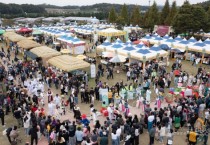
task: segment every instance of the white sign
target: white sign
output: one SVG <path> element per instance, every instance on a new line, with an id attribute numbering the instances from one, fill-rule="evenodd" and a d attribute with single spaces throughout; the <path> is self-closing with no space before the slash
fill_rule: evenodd
<path id="1" fill-rule="evenodd" d="M 90 70 L 91 78 L 95 78 L 96 76 L 96 68 L 95 64 L 91 64 L 90 66 Z"/>

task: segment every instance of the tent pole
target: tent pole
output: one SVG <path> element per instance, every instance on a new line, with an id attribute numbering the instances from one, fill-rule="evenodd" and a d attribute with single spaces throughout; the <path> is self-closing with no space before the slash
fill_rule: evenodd
<path id="1" fill-rule="evenodd" d="M 204 53 L 202 53 L 201 65 L 203 63 L 204 57 Z"/>

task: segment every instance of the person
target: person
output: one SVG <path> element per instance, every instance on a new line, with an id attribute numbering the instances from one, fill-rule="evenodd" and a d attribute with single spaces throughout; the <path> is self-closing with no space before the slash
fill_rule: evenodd
<path id="1" fill-rule="evenodd" d="M 11 144 L 10 132 L 11 134 L 12 128 L 10 126 L 6 131 L 6 135 L 8 139 L 8 140 Z"/>
<path id="2" fill-rule="evenodd" d="M 34 126 L 29 130 L 29 135 L 31 135 L 31 145 L 33 145 L 34 140 L 35 140 L 35 144 L 37 145 L 38 143 L 38 133 L 37 135 L 38 129 L 36 124 L 32 125 Z"/>
<path id="3" fill-rule="evenodd" d="M 4 119 L 4 115 L 5 117 L 4 111 L 2 107 L 0 107 L 0 116 L 3 128 L 5 126 Z"/>
<path id="4" fill-rule="evenodd" d="M 149 145 L 153 145 L 154 144 L 154 140 L 156 129 L 155 125 L 153 123 L 153 127 L 149 130 L 149 136 L 150 140 Z"/>
<path id="5" fill-rule="evenodd" d="M 76 142 L 75 137 L 76 127 L 75 129 L 74 125 L 70 125 L 69 128 L 69 145 L 75 145 Z"/>
<path id="6" fill-rule="evenodd" d="M 130 145 L 131 144 L 130 139 L 131 141 L 131 135 L 129 134 L 127 134 L 125 138 L 124 145 Z"/>
<path id="7" fill-rule="evenodd" d="M 14 112 L 14 117 L 16 118 L 18 125 L 19 128 L 23 126 L 22 121 L 21 112 L 21 108 L 17 108 Z"/>
<path id="8" fill-rule="evenodd" d="M 108 145 L 108 139 L 107 132 L 105 130 L 102 135 L 102 137 L 100 137 L 100 145 Z"/>
<path id="9" fill-rule="evenodd" d="M 198 136 L 197 132 L 196 134 L 194 127 L 193 130 L 188 133 L 187 135 L 189 143 L 189 145 L 196 145 L 197 140 Z"/>
<path id="10" fill-rule="evenodd" d="M 9 135 L 11 139 L 11 142 L 15 141 L 19 135 L 18 131 L 17 130 L 17 126 L 14 126 L 12 130 Z"/>
<path id="11" fill-rule="evenodd" d="M 83 140 L 83 132 L 81 131 L 81 127 L 78 127 L 75 133 L 76 139 L 76 145 L 80 145 Z"/>

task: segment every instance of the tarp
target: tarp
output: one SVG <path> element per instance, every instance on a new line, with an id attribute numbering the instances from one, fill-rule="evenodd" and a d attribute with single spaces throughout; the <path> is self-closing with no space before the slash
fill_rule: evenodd
<path id="1" fill-rule="evenodd" d="M 9 34 L 8 39 L 13 42 L 17 42 L 22 40 L 27 39 L 27 38 L 17 34 L 15 35 L 10 35 Z"/>
<path id="2" fill-rule="evenodd" d="M 33 48 L 41 46 L 42 45 L 32 40 L 26 39 L 24 39 L 22 40 L 18 42 L 17 41 L 18 46 L 22 48 L 27 50 Z"/>
<path id="3" fill-rule="evenodd" d="M 98 31 L 98 35 L 101 36 L 109 37 L 108 36 L 110 37 L 113 36 L 121 36 L 126 34 L 126 32 L 125 31 L 121 31 L 113 28 L 108 28 L 100 31 Z"/>
<path id="4" fill-rule="evenodd" d="M 34 60 L 35 59 L 39 57 L 33 53 L 29 51 L 25 51 L 24 54 L 25 55 L 28 57 L 29 57 Z"/>
<path id="5" fill-rule="evenodd" d="M 39 57 L 44 58 L 49 58 L 60 55 L 62 54 L 54 49 L 50 48 L 46 46 L 40 46 L 42 47 L 37 47 L 30 50 L 30 51 Z"/>
<path id="6" fill-rule="evenodd" d="M 49 64 L 64 71 L 69 72 L 74 70 L 86 68 L 90 66 L 90 64 L 84 61 L 72 56 L 66 55 L 59 55 L 61 56 L 57 56 L 50 59 L 48 61 Z"/>

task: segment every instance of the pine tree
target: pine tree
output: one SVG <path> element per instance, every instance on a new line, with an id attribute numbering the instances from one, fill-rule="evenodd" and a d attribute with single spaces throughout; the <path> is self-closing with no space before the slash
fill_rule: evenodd
<path id="1" fill-rule="evenodd" d="M 150 7 L 147 14 L 145 14 L 145 27 L 150 28 L 152 28 L 153 30 L 154 26 L 155 25 L 159 24 L 159 14 L 156 2 L 154 1 L 153 5 Z"/>
<path id="2" fill-rule="evenodd" d="M 109 13 L 109 20 L 108 18 L 109 22 L 110 23 L 112 23 L 116 22 L 117 16 L 115 11 L 115 7 L 114 9 L 113 5 Z"/>
<path id="3" fill-rule="evenodd" d="M 183 5 L 180 7 L 179 11 L 175 17 L 173 22 L 173 26 L 177 32 L 181 33 L 191 31 L 196 32 L 200 30 L 200 29 L 204 29 L 205 31 L 207 20 L 207 16 L 205 10 L 200 6 L 194 5 L 196 6 L 189 5 L 191 4 L 187 1 L 185 1 Z"/>
<path id="4" fill-rule="evenodd" d="M 207 30 L 209 33 L 210 29 L 210 5 L 208 9 L 208 10 L 206 14 L 207 14 L 207 23 L 208 21 L 207 26 Z"/>
<path id="5" fill-rule="evenodd" d="M 124 19 L 124 23 L 128 25 L 129 23 L 129 19 L 127 6 L 124 4 L 122 7 L 120 17 Z"/>
<path id="6" fill-rule="evenodd" d="M 175 17 L 177 13 L 177 10 L 176 1 L 173 1 L 172 6 L 170 10 L 170 12 L 167 18 L 166 19 L 165 24 L 168 25 L 172 25 L 173 20 Z"/>
<path id="7" fill-rule="evenodd" d="M 161 24 L 165 24 L 166 20 L 166 19 L 168 16 L 170 12 L 170 10 L 169 1 L 167 0 L 166 1 L 161 13 L 161 17 L 160 22 Z"/>
<path id="8" fill-rule="evenodd" d="M 140 10 L 138 6 L 135 6 L 133 9 L 131 16 L 131 21 L 130 19 L 131 23 L 131 24 L 135 26 L 136 25 L 140 25 L 141 24 L 142 26 L 141 22 L 142 24 L 141 17 Z"/>

